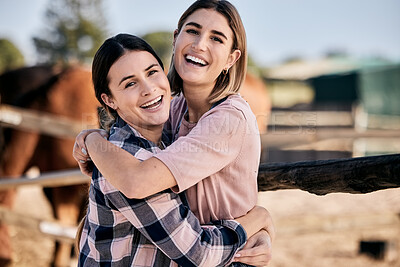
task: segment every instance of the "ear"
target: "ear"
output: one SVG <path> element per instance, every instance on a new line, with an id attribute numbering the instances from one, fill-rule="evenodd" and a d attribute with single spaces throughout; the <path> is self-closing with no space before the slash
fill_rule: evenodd
<path id="1" fill-rule="evenodd" d="M 102 93 L 101 96 L 101 98 L 106 105 L 115 110 L 119 107 L 117 105 L 114 101 L 112 97 L 104 93 Z"/>
<path id="2" fill-rule="evenodd" d="M 178 35 L 178 29 L 176 29 L 173 34 L 173 44 L 172 42 L 173 50 L 174 50 L 176 39 Z"/>
<path id="3" fill-rule="evenodd" d="M 228 69 L 232 67 L 240 57 L 241 55 L 241 51 L 239 49 L 235 49 L 229 56 L 226 64 L 224 69 Z"/>

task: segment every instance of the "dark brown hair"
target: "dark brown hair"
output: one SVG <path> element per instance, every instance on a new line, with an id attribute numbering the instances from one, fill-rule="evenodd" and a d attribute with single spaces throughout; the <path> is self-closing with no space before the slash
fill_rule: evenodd
<path id="1" fill-rule="evenodd" d="M 100 112 L 101 122 L 104 128 L 108 128 L 107 126 L 115 119 L 117 115 L 116 111 L 111 108 L 104 103 L 101 97 L 103 93 L 111 97 L 111 92 L 109 88 L 109 83 L 108 74 L 111 67 L 117 60 L 129 51 L 146 51 L 153 55 L 156 58 L 162 69 L 164 69 L 163 64 L 161 60 L 151 46 L 141 38 L 130 34 L 119 34 L 106 40 L 97 51 L 94 57 L 92 65 L 92 79 L 97 100 L 99 101 L 106 112 Z"/>

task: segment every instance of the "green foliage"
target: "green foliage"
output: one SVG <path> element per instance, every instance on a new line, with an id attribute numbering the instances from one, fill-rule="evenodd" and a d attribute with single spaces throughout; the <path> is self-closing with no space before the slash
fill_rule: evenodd
<path id="1" fill-rule="evenodd" d="M 172 54 L 173 33 L 171 32 L 152 32 L 141 37 L 148 42 L 153 48 L 159 56 L 163 62 L 166 69 L 168 69 L 170 62 Z"/>
<path id="2" fill-rule="evenodd" d="M 20 67 L 24 65 L 24 58 L 22 54 L 18 48 L 10 41 L 6 39 L 0 39 L 0 73 L 1 73 L 8 70 L 14 69 Z"/>
<path id="3" fill-rule="evenodd" d="M 106 35 L 105 25 L 106 25 L 102 7 L 102 0 L 50 0 L 48 8 L 46 12 L 46 19 L 48 27 L 40 36 L 35 36 L 33 40 L 39 55 L 39 61 L 47 63 L 58 63 L 67 64 L 75 62 L 89 63 L 97 50 L 104 40 Z"/>
<path id="4" fill-rule="evenodd" d="M 262 68 L 254 61 L 253 57 L 249 54 L 248 54 L 247 71 L 252 74 L 256 76 L 262 76 Z"/>

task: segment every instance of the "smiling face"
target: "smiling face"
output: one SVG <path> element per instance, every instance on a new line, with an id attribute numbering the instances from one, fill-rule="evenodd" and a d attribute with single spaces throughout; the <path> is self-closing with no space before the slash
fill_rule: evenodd
<path id="1" fill-rule="evenodd" d="M 237 60 L 242 53 L 238 50 L 232 50 L 233 42 L 233 34 L 227 20 L 223 15 L 212 9 L 199 9 L 187 17 L 180 31 L 175 37 L 174 54 L 174 61 L 175 69 L 183 81 L 183 86 L 197 85 L 206 86 L 212 89 L 218 76 L 221 74 L 222 70 L 230 68 Z"/>
<path id="2" fill-rule="evenodd" d="M 170 105 L 171 95 L 169 84 L 166 76 L 163 70 L 153 55 L 145 51 L 128 51 L 113 64 L 110 69 L 108 74 L 109 86 L 111 92 L 111 96 L 107 95 L 103 93 L 101 96 L 105 104 L 115 110 L 121 118 L 136 129 L 143 135 L 147 132 L 155 129 L 159 130 L 168 118 Z"/>

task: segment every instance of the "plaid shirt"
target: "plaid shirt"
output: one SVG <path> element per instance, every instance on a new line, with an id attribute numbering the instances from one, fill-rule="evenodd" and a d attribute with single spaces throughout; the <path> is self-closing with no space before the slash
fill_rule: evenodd
<path id="1" fill-rule="evenodd" d="M 111 185 L 95 167 L 94 169 L 89 194 L 89 205 L 80 243 L 79 266 L 213 266 L 223 266 L 229 263 L 235 254 L 244 244 L 246 240 L 246 233 L 240 224 L 233 220 L 222 220 L 214 222 L 210 225 L 200 225 L 198 220 L 189 208 L 184 194 L 177 195 L 169 189 L 144 199 L 129 199 Z M 144 138 L 134 129 L 119 118 L 112 128 L 109 139 L 112 143 L 126 150 L 140 160 L 145 160 L 160 150 L 157 146 Z"/>

